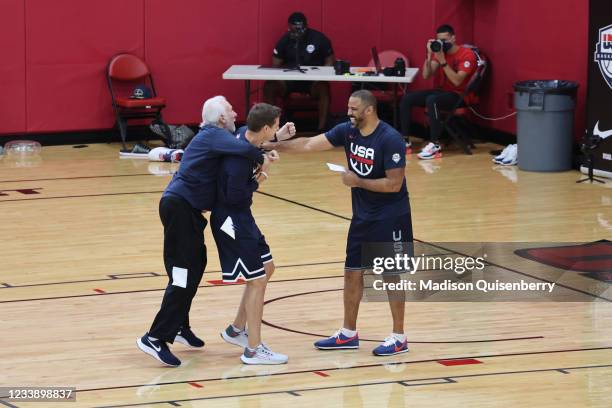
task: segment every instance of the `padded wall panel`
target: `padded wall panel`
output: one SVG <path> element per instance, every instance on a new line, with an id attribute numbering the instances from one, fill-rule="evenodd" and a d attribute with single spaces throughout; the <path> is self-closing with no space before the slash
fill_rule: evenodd
<path id="1" fill-rule="evenodd" d="M 483 90 L 479 111 L 487 116 L 504 116 L 513 111 L 512 86 L 517 77 L 517 70 L 521 63 L 516 54 L 516 50 L 521 48 L 520 37 L 516 29 L 520 22 L 515 19 L 521 14 L 521 6 L 519 1 L 500 4 L 496 2 L 491 3 L 485 0 L 475 0 L 474 43 L 485 52 L 491 62 Z M 511 132 L 516 132 L 515 117 L 510 118 L 495 122 L 479 121 L 481 125 Z"/>
<path id="2" fill-rule="evenodd" d="M 258 3 L 240 0 L 227 0 L 222 3 L 212 0 L 182 0 L 171 2 L 164 0 L 147 0 L 146 4 L 145 21 L 146 43 L 146 58 L 156 79 L 156 85 L 160 94 L 168 99 L 164 115 L 169 123 L 199 123 L 201 119 L 201 109 L 203 101 L 208 98 L 220 94 L 226 96 L 237 112 L 243 117 L 244 105 L 244 81 L 222 80 L 222 73 L 233 64 L 256 64 L 258 53 Z"/>
<path id="3" fill-rule="evenodd" d="M 521 80 L 546 78 L 574 80 L 580 82 L 575 130 L 576 138 L 582 137 L 585 117 L 586 67 L 584 61 L 586 54 L 588 18 L 588 2 L 576 2 L 572 0 L 540 1 L 521 0 L 491 3 L 487 0 L 474 0 L 474 42 L 487 52 L 492 62 L 488 87 L 482 109 L 488 116 L 503 116 L 511 111 L 512 86 L 514 82 Z M 516 132 L 515 117 L 497 122 L 482 122 L 483 125 L 512 133 Z"/>
<path id="4" fill-rule="evenodd" d="M 578 103 L 575 118 L 575 138 L 581 138 L 584 134 L 587 79 L 587 66 L 585 62 L 587 57 L 588 31 L 588 1 L 558 0 L 553 3 L 548 1 L 542 2 L 521 0 L 523 7 L 520 14 L 516 19 L 521 21 L 518 33 L 521 46 L 516 51 L 516 58 L 521 62 L 517 71 L 518 80 L 547 78 L 558 79 L 567 79 L 579 82 Z"/>
<path id="5" fill-rule="evenodd" d="M 455 30 L 458 42 L 471 44 L 473 40 L 474 0 L 436 0 L 434 3 L 434 31 L 439 25 L 446 24 L 450 24 Z"/>
<path id="6" fill-rule="evenodd" d="M 114 122 L 108 90 L 105 79 L 105 67 L 112 55 L 122 51 L 132 52 L 141 56 L 143 52 L 143 10 L 144 0 L 107 0 L 103 1 L 63 0 L 26 0 L 27 132 L 63 131 L 110 128 Z"/>
<path id="7" fill-rule="evenodd" d="M 22 133 L 26 131 L 26 112 L 25 73 L 24 0 L 2 0 L 0 4 L 0 48 L 2 55 L 0 62 L 0 106 L 1 115 L 0 126 L 0 134 Z"/>

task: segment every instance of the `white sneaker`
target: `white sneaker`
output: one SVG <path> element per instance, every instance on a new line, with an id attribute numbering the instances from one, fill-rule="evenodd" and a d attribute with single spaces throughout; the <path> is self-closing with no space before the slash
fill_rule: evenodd
<path id="1" fill-rule="evenodd" d="M 244 349 L 244 348 L 248 347 L 248 334 L 246 330 L 236 332 L 230 324 L 225 330 L 220 333 L 221 337 L 228 343 L 238 346 Z"/>
<path id="2" fill-rule="evenodd" d="M 513 144 L 509 144 L 509 145 L 505 147 L 499 155 L 495 156 L 492 160 L 494 163 L 501 164 L 502 162 L 506 157 L 512 148 Z"/>
<path id="3" fill-rule="evenodd" d="M 279 353 L 275 353 L 263 344 L 261 344 L 251 351 L 248 347 L 245 347 L 244 352 L 241 356 L 241 361 L 245 364 L 255 364 L 268 365 L 285 364 L 288 360 L 287 356 Z"/>
<path id="4" fill-rule="evenodd" d="M 512 145 L 508 152 L 506 156 L 501 162 L 500 164 L 504 166 L 512 166 L 517 164 L 518 162 L 518 149 L 516 144 Z"/>
<path id="5" fill-rule="evenodd" d="M 436 154 L 440 152 L 441 150 L 440 146 L 431 142 L 425 146 L 417 156 L 421 159 L 424 160 L 430 160 L 434 158 Z"/>

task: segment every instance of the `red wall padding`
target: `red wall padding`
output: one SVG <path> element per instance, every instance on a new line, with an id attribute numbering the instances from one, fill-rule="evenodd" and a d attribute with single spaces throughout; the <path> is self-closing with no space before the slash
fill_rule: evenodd
<path id="1" fill-rule="evenodd" d="M 258 59 L 257 46 L 258 29 L 257 25 L 259 8 L 259 3 L 239 0 L 225 0 L 222 8 L 217 0 L 183 0 L 172 2 L 165 0 L 147 0 L 145 15 L 145 48 L 146 60 L 150 64 L 159 94 L 167 98 L 168 104 L 164 112 L 165 118 L 172 123 L 199 123 L 201 119 L 201 108 L 204 100 L 218 94 L 224 94 L 240 114 L 244 111 L 243 95 L 244 81 L 223 81 L 222 74 L 230 65 L 255 63 Z"/>
<path id="2" fill-rule="evenodd" d="M 513 83 L 520 80 L 539 79 L 567 79 L 579 82 L 578 103 L 576 114 L 575 136 L 580 139 L 584 132 L 587 71 L 588 13 L 588 1 L 562 0 L 520 0 L 491 2 L 487 0 L 474 0 L 474 32 L 475 42 L 486 51 L 492 62 L 491 69 L 490 87 L 483 102 L 483 111 L 489 115 L 500 116 L 513 110 L 509 107 Z M 516 132 L 515 118 L 498 121 L 492 127 L 512 133 Z"/>
<path id="3" fill-rule="evenodd" d="M 2 55 L 0 62 L 0 133 L 6 134 L 15 133 L 22 133 L 26 131 L 26 118 L 25 65 L 24 6 L 23 0 L 2 0 L 0 4 L 0 48 Z"/>
<path id="4" fill-rule="evenodd" d="M 114 121 L 104 74 L 107 61 L 116 53 L 126 51 L 144 57 L 150 66 L 159 92 L 169 100 L 165 116 L 170 123 L 199 123 L 202 101 L 218 93 L 226 95 L 242 117 L 244 112 L 243 81 L 222 81 L 222 72 L 232 64 L 269 63 L 275 41 L 285 32 L 287 15 L 298 9 L 306 13 L 311 27 L 325 32 L 331 39 L 338 58 L 349 60 L 354 66 L 368 63 L 370 46 L 376 45 L 379 50 L 395 49 L 407 55 L 411 66 L 421 67 L 425 56 L 425 44 L 439 24 L 448 22 L 456 28 L 459 41 L 477 44 L 492 60 L 490 76 L 481 109 L 488 116 L 499 116 L 512 112 L 508 104 L 514 82 L 523 79 L 556 78 L 577 80 L 581 85 L 576 120 L 576 135 L 581 136 L 584 121 L 588 3 L 569 0 L 434 0 L 430 1 L 402 0 L 371 1 L 229 0 L 221 2 L 210 0 L 107 0 L 103 1 L 61 0 L 3 0 L 0 4 L 0 45 L 4 55 L 0 63 L 0 134 L 53 132 L 110 128 Z M 333 84 L 333 111 L 344 111 L 349 84 Z M 498 122 L 481 122 L 485 125 L 511 132 L 516 131 L 512 118 Z M 419 77 L 409 89 L 423 89 L 432 85 Z"/>
<path id="5" fill-rule="evenodd" d="M 26 62 L 27 132 L 37 132 L 110 128 L 113 123 L 113 116 L 105 76 L 105 67 L 111 56 L 124 50 L 142 56 L 144 36 L 144 0 L 106 0 L 97 2 L 77 0 L 26 0 Z"/>

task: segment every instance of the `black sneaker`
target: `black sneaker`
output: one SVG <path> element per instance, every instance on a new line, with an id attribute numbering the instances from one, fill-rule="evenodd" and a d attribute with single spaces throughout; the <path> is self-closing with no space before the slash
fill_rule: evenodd
<path id="1" fill-rule="evenodd" d="M 205 342 L 199 338 L 192 332 L 190 328 L 182 328 L 175 337 L 174 341 L 188 346 L 193 347 L 200 348 L 205 346 Z"/>
<path id="2" fill-rule="evenodd" d="M 124 149 L 120 150 L 120 156 L 127 157 L 142 157 L 146 158 L 148 154 L 151 150 L 151 148 L 143 144 L 139 143 L 138 143 L 134 145 L 132 149 Z"/>
<path id="3" fill-rule="evenodd" d="M 181 365 L 181 361 L 176 357 L 172 354 L 167 345 L 164 341 L 158 340 L 151 340 L 147 333 L 137 340 L 137 345 L 139 349 L 155 358 L 156 359 L 166 365 L 174 367 L 177 367 Z"/>
<path id="4" fill-rule="evenodd" d="M 147 154 L 150 152 L 151 148 L 143 144 L 139 143 L 136 143 L 132 149 L 131 153 L 140 154 Z"/>

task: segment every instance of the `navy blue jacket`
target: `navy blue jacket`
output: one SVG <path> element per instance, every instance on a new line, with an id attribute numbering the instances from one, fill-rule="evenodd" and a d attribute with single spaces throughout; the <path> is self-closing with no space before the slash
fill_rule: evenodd
<path id="1" fill-rule="evenodd" d="M 162 196 L 174 195 L 182 198 L 189 202 L 191 206 L 201 211 L 212 209 L 216 200 L 217 180 L 222 158 L 229 155 L 241 156 L 258 163 L 263 163 L 263 153 L 250 143 L 238 139 L 228 131 L 211 125 L 205 125 L 188 145 L 181 160 L 180 168 L 174 176 Z"/>
<path id="2" fill-rule="evenodd" d="M 234 155 L 223 158 L 218 179 L 217 206 L 226 207 L 231 207 L 235 209 L 247 209 L 251 206 L 253 193 L 258 188 L 258 184 L 255 178 L 255 170 L 254 163 L 244 157 Z M 237 138 L 242 142 L 251 145 L 245 137 L 246 127 L 239 129 Z"/>

